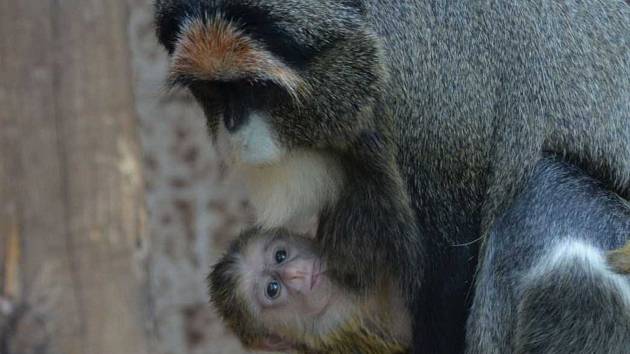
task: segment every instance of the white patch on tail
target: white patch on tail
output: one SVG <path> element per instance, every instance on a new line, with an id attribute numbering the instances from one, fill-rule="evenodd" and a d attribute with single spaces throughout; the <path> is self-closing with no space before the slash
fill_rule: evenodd
<path id="1" fill-rule="evenodd" d="M 605 280 L 621 294 L 624 301 L 630 310 L 630 282 L 628 277 L 615 273 L 608 265 L 602 251 L 582 241 L 569 239 L 557 245 L 549 254 L 541 260 L 532 273 L 532 275 L 545 273 L 554 269 L 562 269 L 565 265 L 572 264 L 581 264 L 584 270 L 594 275 L 596 274 Z"/>

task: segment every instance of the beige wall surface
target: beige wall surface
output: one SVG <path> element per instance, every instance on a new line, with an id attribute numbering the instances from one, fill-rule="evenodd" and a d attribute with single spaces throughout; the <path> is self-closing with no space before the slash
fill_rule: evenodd
<path id="1" fill-rule="evenodd" d="M 164 88 L 168 58 L 155 39 L 151 0 L 87 0 L 27 1 L 0 0 L 0 119 L 0 354 L 184 354 L 245 353 L 236 339 L 227 332 L 209 306 L 205 278 L 213 262 L 250 219 L 251 212 L 241 182 L 222 166 L 207 136 L 203 114 L 187 92 L 169 92 Z"/>
<path id="2" fill-rule="evenodd" d="M 140 126 L 140 139 L 144 153 L 146 189 L 152 245 L 149 260 L 149 290 L 151 297 L 156 352 L 161 354 L 242 353 L 240 346 L 225 330 L 209 307 L 205 279 L 211 265 L 245 224 L 250 213 L 241 182 L 223 168 L 206 133 L 205 121 L 201 110 L 186 91 L 167 92 L 165 82 L 168 59 L 164 49 L 158 46 L 154 31 L 150 0 L 130 0 L 129 33 L 135 84 L 135 100 Z"/>

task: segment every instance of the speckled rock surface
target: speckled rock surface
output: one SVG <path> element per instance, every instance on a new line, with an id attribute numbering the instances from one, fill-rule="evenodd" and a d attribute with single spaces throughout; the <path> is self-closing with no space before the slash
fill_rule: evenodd
<path id="1" fill-rule="evenodd" d="M 186 92 L 167 92 L 164 83 L 168 58 L 156 42 L 152 18 L 152 0 L 129 0 L 129 33 L 134 73 L 136 107 L 139 119 L 141 144 L 143 148 L 150 235 L 151 241 L 148 267 L 149 273 L 152 352 L 156 354 L 219 354 L 244 353 L 242 347 L 224 328 L 208 304 L 205 279 L 211 265 L 250 218 L 251 213 L 243 189 L 242 183 L 221 166 L 207 135 L 201 110 Z"/>

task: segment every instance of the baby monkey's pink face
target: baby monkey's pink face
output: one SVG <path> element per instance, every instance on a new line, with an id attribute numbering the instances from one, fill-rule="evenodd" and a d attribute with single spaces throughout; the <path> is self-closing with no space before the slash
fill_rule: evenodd
<path id="1" fill-rule="evenodd" d="M 274 333 L 274 328 L 292 328 L 307 331 L 318 326 L 319 321 L 324 318 L 329 306 L 340 292 L 325 275 L 325 265 L 317 253 L 314 242 L 302 237 L 280 235 L 276 236 L 267 236 L 263 234 L 255 237 L 242 252 L 240 292 L 251 306 L 252 313 L 258 316 L 270 331 Z M 270 343 L 269 347 L 257 349 L 282 350 L 290 350 L 278 340 L 276 344 Z"/>
<path id="2" fill-rule="evenodd" d="M 331 282 L 324 276 L 325 266 L 320 257 L 316 254 L 314 244 L 309 240 L 297 237 L 283 236 L 274 237 L 262 237 L 250 243 L 243 253 L 242 271 L 243 277 L 243 290 L 252 301 L 255 310 L 265 313 L 272 309 L 274 313 L 281 315 L 284 310 L 301 317 L 319 316 L 325 309 L 331 294 Z"/>

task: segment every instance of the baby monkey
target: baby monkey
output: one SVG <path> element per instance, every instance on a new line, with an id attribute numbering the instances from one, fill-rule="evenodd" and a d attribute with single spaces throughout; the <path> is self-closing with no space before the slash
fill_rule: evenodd
<path id="1" fill-rule="evenodd" d="M 244 232 L 232 243 L 227 252 L 214 267 L 209 276 L 210 294 L 212 302 L 227 325 L 235 332 L 246 347 L 252 350 L 277 351 L 308 354 L 331 353 L 396 354 L 408 353 L 411 337 L 411 322 L 398 287 L 389 279 L 382 279 L 373 294 L 358 294 L 345 288 L 333 280 L 315 241 L 303 235 L 294 234 L 282 229 L 265 231 L 255 228 Z"/>

